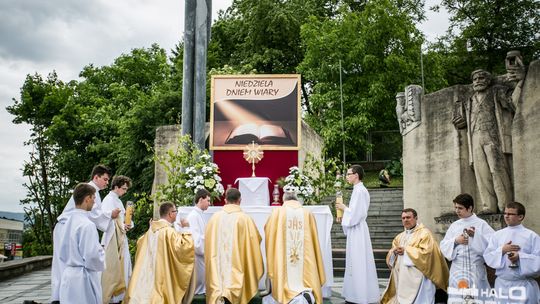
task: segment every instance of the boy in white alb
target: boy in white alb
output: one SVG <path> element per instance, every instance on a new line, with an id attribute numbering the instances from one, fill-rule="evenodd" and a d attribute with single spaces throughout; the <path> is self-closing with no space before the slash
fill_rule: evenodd
<path id="1" fill-rule="evenodd" d="M 101 273 L 104 269 L 104 262 L 105 256 L 104 251 L 100 243 L 97 231 L 94 223 L 89 219 L 87 214 L 92 208 L 94 204 L 95 194 L 95 189 L 91 186 L 85 183 L 81 183 L 76 186 L 73 195 L 75 203 L 75 209 L 65 224 L 65 232 L 64 239 L 61 246 L 58 251 L 59 259 L 65 266 L 64 270 L 61 274 L 59 299 L 61 303 L 69 303 L 98 304 L 102 303 Z"/>

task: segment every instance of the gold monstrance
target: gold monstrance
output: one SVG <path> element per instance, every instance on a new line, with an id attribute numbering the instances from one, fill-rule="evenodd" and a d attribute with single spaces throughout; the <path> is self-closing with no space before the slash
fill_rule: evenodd
<path id="1" fill-rule="evenodd" d="M 252 141 L 252 143 L 247 145 L 246 146 L 243 153 L 244 159 L 249 163 L 251 163 L 252 167 L 252 177 L 256 177 L 255 172 L 255 164 L 259 162 L 263 157 L 264 152 L 262 151 L 260 146 Z"/>

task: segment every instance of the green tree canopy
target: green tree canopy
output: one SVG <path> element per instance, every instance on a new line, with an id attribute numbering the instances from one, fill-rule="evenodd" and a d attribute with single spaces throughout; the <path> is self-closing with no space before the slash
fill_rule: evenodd
<path id="1" fill-rule="evenodd" d="M 365 137 L 369 131 L 398 129 L 395 114 L 395 92 L 403 91 L 405 86 L 411 84 L 421 84 L 420 53 L 423 37 L 407 10 L 400 9 L 393 1 L 366 2 L 361 11 L 352 11 L 343 7 L 335 18 L 321 18 L 311 17 L 309 22 L 302 27 L 302 41 L 306 50 L 304 59 L 298 69 L 308 83 L 311 90 L 309 108 L 305 117 L 308 122 L 325 140 L 329 154 L 334 156 L 341 155 L 341 141 L 344 137 L 348 153 L 347 159 L 360 160 L 359 150 L 366 147 Z M 426 86 L 428 90 L 440 88 L 444 83 L 441 73 L 434 65 L 426 67 Z M 342 74 L 344 118 L 345 132 L 341 132 L 340 89 L 340 61 Z"/>
<path id="2" fill-rule="evenodd" d="M 434 50 L 444 55 L 441 59 L 447 72 L 446 77 L 450 84 L 470 83 L 470 74 L 474 69 L 482 68 L 497 74 L 505 74 L 504 61 L 507 51 L 519 49 L 527 62 L 540 56 L 540 2 L 535 0 L 518 0 L 512 1 L 490 0 L 444 0 L 440 3 L 450 12 L 450 27 L 446 36 L 438 43 L 433 46 Z M 438 10 L 440 6 L 436 6 L 432 9 Z"/>

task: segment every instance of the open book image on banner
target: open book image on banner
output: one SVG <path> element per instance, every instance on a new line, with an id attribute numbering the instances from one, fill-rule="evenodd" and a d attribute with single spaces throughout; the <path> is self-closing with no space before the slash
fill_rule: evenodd
<path id="1" fill-rule="evenodd" d="M 299 149 L 299 88 L 300 80 L 299 75 L 256 75 L 242 76 L 235 75 L 233 76 L 213 76 L 212 81 L 211 134 L 211 148 L 216 150 L 241 149 L 248 144 L 254 143 L 262 145 L 264 149 Z"/>

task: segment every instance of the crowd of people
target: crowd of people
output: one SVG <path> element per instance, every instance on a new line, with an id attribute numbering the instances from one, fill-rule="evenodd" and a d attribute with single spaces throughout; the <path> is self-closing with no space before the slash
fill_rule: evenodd
<path id="1" fill-rule="evenodd" d="M 273 209 L 264 227 L 266 267 L 261 250 L 262 238 L 253 219 L 239 208 L 243 197 L 237 189 L 231 187 L 225 194 L 225 206 L 206 223 L 202 215 L 211 205 L 211 195 L 206 189 L 196 191 L 193 210 L 184 218 L 178 216 L 178 211 L 174 203 L 166 202 L 159 206 L 160 220 L 151 221 L 148 231 L 137 241 L 137 250 L 133 268 L 126 233 L 135 226 L 120 199 L 131 187 L 131 179 L 120 175 L 112 178 L 111 191 L 102 201 L 99 192 L 107 187 L 112 176 L 110 168 L 99 164 L 92 170 L 91 181 L 77 185 L 54 230 L 54 238 L 51 294 L 53 303 L 190 303 L 196 295 L 204 295 L 207 303 L 248 303 L 258 294 L 263 297 L 263 303 L 281 303 L 304 304 L 323 303 L 322 288 L 326 279 L 314 215 L 300 203 L 295 192 L 284 192 L 282 206 Z M 460 194 L 452 201 L 459 220 L 451 224 L 440 246 L 428 228 L 419 222 L 417 211 L 408 207 L 400 213 L 404 231 L 395 237 L 387 256 L 391 274 L 386 290 L 381 297 L 367 220 L 370 196 L 362 182 L 364 174 L 362 167 L 355 164 L 347 170 L 347 181 L 354 186 L 348 206 L 339 202 L 336 207 L 344 212 L 340 221 L 347 239 L 345 269 L 342 295 L 347 303 L 435 303 L 436 290 L 448 291 L 448 303 L 540 303 L 540 291 L 535 278 L 540 275 L 540 236 L 522 225 L 526 208 L 516 201 L 506 204 L 503 217 L 508 227 L 495 232 L 486 222 L 475 215 L 473 198 L 468 194 Z M 485 265 L 496 270 L 495 288 L 490 288 Z M 263 292 L 259 284 L 266 268 L 267 278 Z M 100 241 L 97 229 L 103 232 Z"/>

